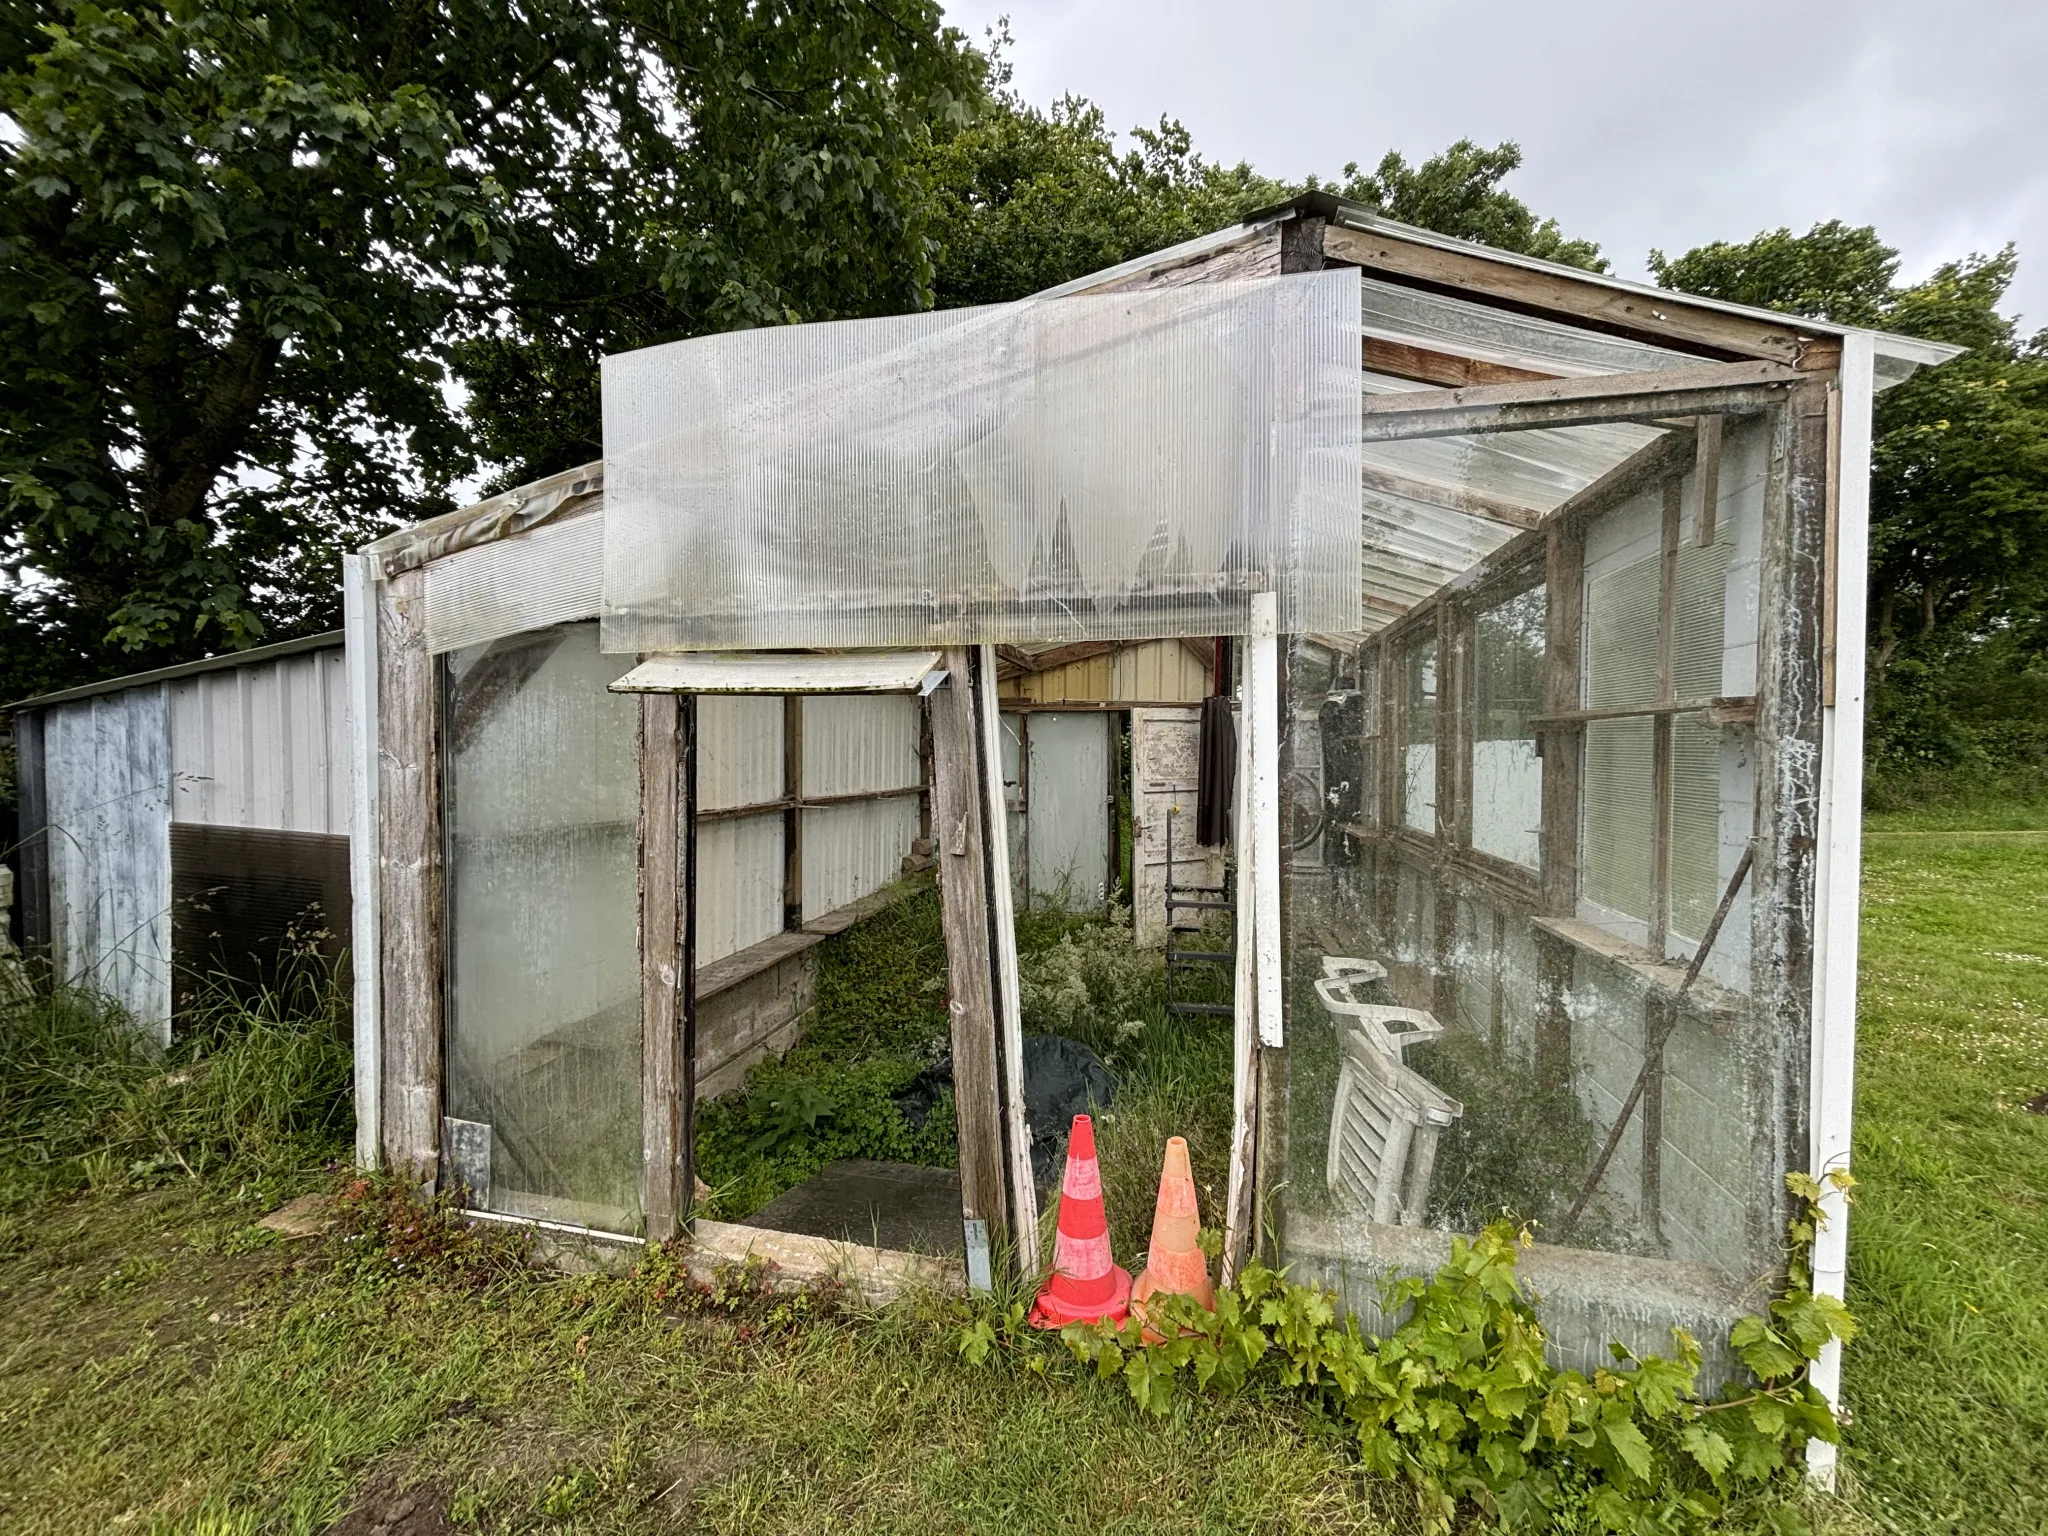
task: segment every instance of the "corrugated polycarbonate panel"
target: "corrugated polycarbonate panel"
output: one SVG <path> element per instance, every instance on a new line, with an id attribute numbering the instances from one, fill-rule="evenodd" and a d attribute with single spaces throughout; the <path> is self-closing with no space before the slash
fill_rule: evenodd
<path id="1" fill-rule="evenodd" d="M 1284 630 L 1344 632 L 1358 627 L 1358 271 L 1323 273 L 712 335 L 604 360 L 606 464 L 604 643 L 612 651 L 1029 642 L 1243 632 L 1253 590 L 1276 591 Z"/>
<path id="2" fill-rule="evenodd" d="M 1368 278 L 1361 280 L 1362 324 L 1366 335 L 1557 375 L 1590 375 L 1680 367 L 1698 364 L 1698 356 L 1598 333 L 1489 306 L 1423 292 L 1413 288 Z"/>
<path id="3" fill-rule="evenodd" d="M 1658 824 L 1653 775 L 1653 724 L 1647 716 L 1592 721 L 1586 726 L 1585 755 L 1582 892 L 1586 899 L 1614 913 L 1646 922 L 1649 916 L 1651 862 Z"/>
<path id="4" fill-rule="evenodd" d="M 902 874 L 902 861 L 919 831 L 919 802 L 914 794 L 886 799 L 812 808 L 803 812 L 803 908 L 807 921 L 881 890 Z"/>
<path id="5" fill-rule="evenodd" d="M 172 815 L 180 823 L 323 834 L 347 834 L 348 746 L 343 651 L 337 648 L 200 674 L 170 683 Z"/>
<path id="6" fill-rule="evenodd" d="M 806 796 L 815 797 L 917 787 L 922 776 L 919 755 L 922 704 L 909 696 L 842 696 L 818 695 L 803 700 L 803 785 Z"/>
<path id="7" fill-rule="evenodd" d="M 1540 713 L 1547 605 L 1545 589 L 1539 585 L 1481 612 L 1475 620 L 1472 798 L 1472 844 L 1481 851 L 1535 869 L 1540 867 L 1541 768 L 1532 718 Z"/>
<path id="8" fill-rule="evenodd" d="M 605 516 L 600 501 L 598 510 L 542 526 L 530 532 L 464 549 L 431 562 L 426 568 L 426 628 L 430 650 L 438 654 L 497 638 L 597 616 L 600 609 Z"/>

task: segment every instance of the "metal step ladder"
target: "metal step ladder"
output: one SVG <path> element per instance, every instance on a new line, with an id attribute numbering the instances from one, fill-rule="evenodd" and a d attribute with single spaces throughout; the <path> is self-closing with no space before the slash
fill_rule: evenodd
<path id="1" fill-rule="evenodd" d="M 1201 966 L 1222 965 L 1234 988 L 1236 954 L 1234 936 L 1229 946 L 1219 951 L 1179 948 L 1181 936 L 1205 934 L 1206 924 L 1201 914 L 1211 911 L 1236 912 L 1233 870 L 1227 867 L 1222 885 L 1184 885 L 1177 882 L 1174 855 L 1174 826 L 1181 813 L 1178 807 L 1168 808 L 1166 825 L 1164 898 L 1167 937 L 1164 978 L 1165 1008 L 1170 1014 L 1231 1017 L 1235 1012 L 1233 1004 L 1193 1001 L 1175 998 L 1175 976 L 1186 980 L 1203 973 Z M 1183 916 L 1184 912 L 1198 914 L 1191 925 Z"/>

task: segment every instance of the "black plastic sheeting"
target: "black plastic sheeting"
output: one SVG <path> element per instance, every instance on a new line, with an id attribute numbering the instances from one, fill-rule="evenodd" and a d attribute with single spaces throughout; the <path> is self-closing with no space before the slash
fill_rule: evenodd
<path id="1" fill-rule="evenodd" d="M 1026 1120 L 1033 1134 L 1031 1154 L 1035 1183 L 1044 1191 L 1056 1186 L 1061 1176 L 1064 1151 L 1073 1116 L 1108 1109 L 1114 1100 L 1116 1081 L 1099 1057 L 1083 1043 L 1062 1036 L 1026 1035 L 1023 1044 Z M 893 1099 L 913 1128 L 921 1128 L 953 1081 L 950 1053 L 943 1056 Z"/>
<path id="2" fill-rule="evenodd" d="M 1213 695 L 1202 702 L 1199 731 L 1196 835 L 1198 844 L 1207 847 L 1223 846 L 1231 840 L 1230 822 L 1235 792 L 1234 778 L 1238 752 L 1230 699 Z"/>

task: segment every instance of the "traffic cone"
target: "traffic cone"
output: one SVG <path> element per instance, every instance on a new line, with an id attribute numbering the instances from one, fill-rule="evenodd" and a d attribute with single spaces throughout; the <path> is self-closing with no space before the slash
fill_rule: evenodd
<path id="1" fill-rule="evenodd" d="M 1179 1294 L 1191 1296 L 1205 1309 L 1214 1310 L 1216 1300 L 1205 1257 L 1198 1244 L 1199 1211 L 1186 1142 L 1179 1136 L 1167 1141 L 1147 1263 L 1132 1291 L 1132 1310 L 1144 1318 L 1144 1302 L 1153 1295 Z M 1162 1343 L 1162 1337 L 1148 1325 L 1142 1334 L 1147 1343 Z"/>
<path id="2" fill-rule="evenodd" d="M 1091 1118 L 1081 1113 L 1072 1121 L 1059 1209 L 1053 1268 L 1032 1307 L 1029 1321 L 1038 1328 L 1055 1329 L 1074 1322 L 1122 1321 L 1127 1317 L 1131 1283 L 1129 1272 L 1113 1265 Z"/>

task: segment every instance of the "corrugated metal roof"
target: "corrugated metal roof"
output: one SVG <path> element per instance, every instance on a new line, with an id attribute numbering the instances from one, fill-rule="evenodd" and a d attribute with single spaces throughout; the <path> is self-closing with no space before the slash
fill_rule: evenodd
<path id="1" fill-rule="evenodd" d="M 0 705 L 0 712 L 12 713 L 43 708 L 224 669 L 262 663 L 310 651 L 342 647 L 345 633 L 335 630 L 153 670 L 118 677 Z"/>

